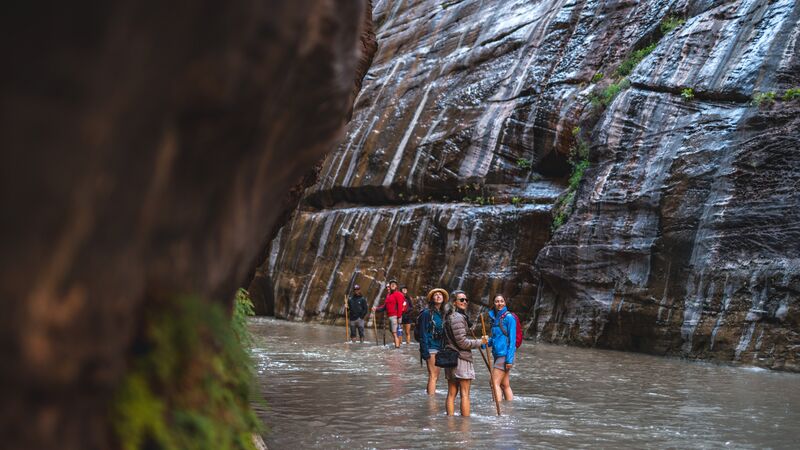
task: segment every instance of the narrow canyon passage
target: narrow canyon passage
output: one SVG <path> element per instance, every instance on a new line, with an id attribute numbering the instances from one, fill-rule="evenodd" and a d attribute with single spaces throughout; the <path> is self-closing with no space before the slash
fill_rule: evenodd
<path id="1" fill-rule="evenodd" d="M 472 386 L 472 418 L 448 417 L 444 413 L 445 379 L 439 381 L 435 398 L 428 398 L 424 391 L 426 371 L 419 366 L 417 344 L 403 345 L 399 351 L 376 345 L 371 329 L 364 344 L 345 344 L 343 328 L 256 318 L 249 327 L 257 339 L 253 353 L 256 360 L 260 392 L 268 403 L 257 406 L 260 418 L 270 429 L 263 434 L 269 448 L 529 448 L 534 445 L 544 448 L 699 448 L 793 448 L 800 436 L 800 393 L 797 375 L 661 358 L 637 354 L 525 342 L 519 351 L 512 379 L 516 400 L 502 403 L 503 417 L 495 417 L 485 367 L 476 360 L 476 378 Z"/>

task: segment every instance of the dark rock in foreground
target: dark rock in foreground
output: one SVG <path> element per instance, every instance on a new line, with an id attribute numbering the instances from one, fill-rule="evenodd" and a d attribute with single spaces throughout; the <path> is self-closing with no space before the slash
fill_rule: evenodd
<path id="1" fill-rule="evenodd" d="M 110 449 L 108 414 L 110 398 L 125 370 L 144 310 L 188 292 L 229 304 L 236 286 L 254 264 L 260 244 L 282 210 L 276 206 L 298 179 L 337 141 L 371 55 L 368 2 L 293 1 L 229 2 L 118 1 L 85 3 L 42 2 L 9 6 L 2 16 L 4 68 L 0 74 L 2 155 L 1 289 L 0 342 L 3 352 L 0 422 L 4 448 Z"/>

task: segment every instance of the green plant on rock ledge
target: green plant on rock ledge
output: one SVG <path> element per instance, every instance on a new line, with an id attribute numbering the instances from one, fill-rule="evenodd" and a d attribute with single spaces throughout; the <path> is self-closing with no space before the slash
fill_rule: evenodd
<path id="1" fill-rule="evenodd" d="M 764 92 L 754 94 L 751 102 L 754 106 L 758 106 L 767 105 L 774 103 L 776 98 L 776 94 L 774 91 Z"/>
<path id="2" fill-rule="evenodd" d="M 652 44 L 644 48 L 635 51 L 628 56 L 620 65 L 616 70 L 616 75 L 620 78 L 627 77 L 640 62 L 647 56 L 655 50 L 657 43 L 652 43 Z"/>
<path id="3" fill-rule="evenodd" d="M 524 170 L 530 169 L 532 166 L 532 162 L 528 159 L 523 158 L 519 158 L 516 163 L 517 167 Z"/>
<path id="4" fill-rule="evenodd" d="M 675 16 L 668 16 L 660 25 L 660 30 L 662 34 L 666 34 L 677 28 L 685 23 L 686 21 L 685 19 Z"/>
<path id="5" fill-rule="evenodd" d="M 693 100 L 695 96 L 694 92 L 692 88 L 683 88 L 681 92 L 681 97 L 686 101 L 691 101 Z"/>
<path id="6" fill-rule="evenodd" d="M 251 394 L 254 385 L 252 363 L 245 348 L 251 341 L 246 325 L 247 316 L 253 314 L 253 307 L 245 290 L 237 292 L 232 319 L 219 305 L 189 296 L 180 297 L 157 312 L 149 311 L 139 351 L 119 389 L 112 407 L 112 423 L 121 448 L 128 450 L 153 449 L 254 449 L 252 434 L 260 429 L 260 423 L 250 407 Z"/>
<path id="7" fill-rule="evenodd" d="M 515 207 L 519 207 L 522 205 L 523 201 L 521 197 L 515 196 L 511 199 L 512 206 L 513 204 Z"/>
<path id="8" fill-rule="evenodd" d="M 787 90 L 782 97 L 783 102 L 784 101 L 790 101 L 796 99 L 800 99 L 800 88 L 793 88 Z"/>
<path id="9" fill-rule="evenodd" d="M 580 128 L 576 126 L 573 130 L 573 136 L 575 136 L 575 141 L 573 145 L 570 149 L 570 164 L 572 168 L 566 191 L 559 199 L 554 206 L 553 222 L 551 228 L 553 232 L 563 225 L 572 213 L 574 206 L 575 195 L 586 170 L 589 168 L 589 145 L 580 135 Z"/>

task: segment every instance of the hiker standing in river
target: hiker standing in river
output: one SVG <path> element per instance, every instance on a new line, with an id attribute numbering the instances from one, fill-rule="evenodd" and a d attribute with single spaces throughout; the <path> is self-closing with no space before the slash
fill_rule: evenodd
<path id="1" fill-rule="evenodd" d="M 365 327 L 365 318 L 369 310 L 366 300 L 361 293 L 360 285 L 353 285 L 353 292 L 348 301 L 348 305 L 350 325 L 350 334 L 352 343 L 356 341 L 356 329 L 358 332 L 358 337 L 361 343 L 364 343 Z"/>
<path id="2" fill-rule="evenodd" d="M 440 368 L 435 365 L 436 355 L 443 348 L 444 340 L 444 324 L 443 305 L 448 301 L 448 294 L 444 289 L 436 288 L 430 291 L 427 296 L 428 300 L 428 307 L 421 311 L 417 325 L 418 329 L 420 354 L 421 358 L 426 361 L 427 365 L 428 378 L 426 390 L 428 395 L 434 395 L 437 381 L 440 373 Z"/>
<path id="3" fill-rule="evenodd" d="M 398 291 L 398 284 L 396 279 L 390 279 L 388 284 L 389 292 L 382 305 L 373 308 L 374 311 L 385 311 L 389 319 L 390 327 L 394 341 L 395 348 L 401 347 L 401 339 L 399 335 L 400 328 L 399 327 L 402 322 L 403 306 L 405 299 L 402 293 Z"/>
<path id="4" fill-rule="evenodd" d="M 406 344 L 411 344 L 411 327 L 416 317 L 415 313 L 416 309 L 413 300 L 409 295 L 407 286 L 403 285 L 400 290 L 404 297 L 404 311 L 401 318 L 405 341 Z"/>
<path id="5" fill-rule="evenodd" d="M 485 335 L 480 339 L 471 339 L 467 337 L 467 331 L 472 327 L 466 313 L 467 305 L 467 296 L 463 291 L 457 290 L 450 294 L 454 299 L 452 308 L 448 308 L 445 314 L 445 335 L 446 347 L 458 352 L 457 367 L 445 369 L 445 375 L 448 381 L 448 392 L 446 402 L 447 415 L 454 416 L 455 404 L 455 397 L 460 394 L 460 414 L 465 417 L 470 416 L 470 401 L 469 397 L 471 382 L 475 377 L 475 373 L 472 356 L 472 349 L 488 344 L 488 339 Z"/>
<path id="6" fill-rule="evenodd" d="M 508 400 L 513 400 L 513 393 L 511 389 L 509 375 L 514 363 L 516 344 L 517 323 L 512 314 L 508 311 L 505 297 L 501 293 L 494 297 L 494 307 L 487 313 L 492 321 L 490 346 L 494 357 L 493 372 L 493 388 L 497 399 L 504 398 Z"/>

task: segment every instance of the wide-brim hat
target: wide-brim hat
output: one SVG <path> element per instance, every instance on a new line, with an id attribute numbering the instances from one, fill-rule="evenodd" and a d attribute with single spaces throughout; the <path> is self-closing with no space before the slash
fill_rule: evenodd
<path id="1" fill-rule="evenodd" d="M 428 301 L 432 301 L 432 297 L 436 292 L 440 292 L 443 296 L 444 302 L 447 302 L 449 298 L 449 295 L 447 291 L 441 288 L 433 288 L 427 295 Z"/>

